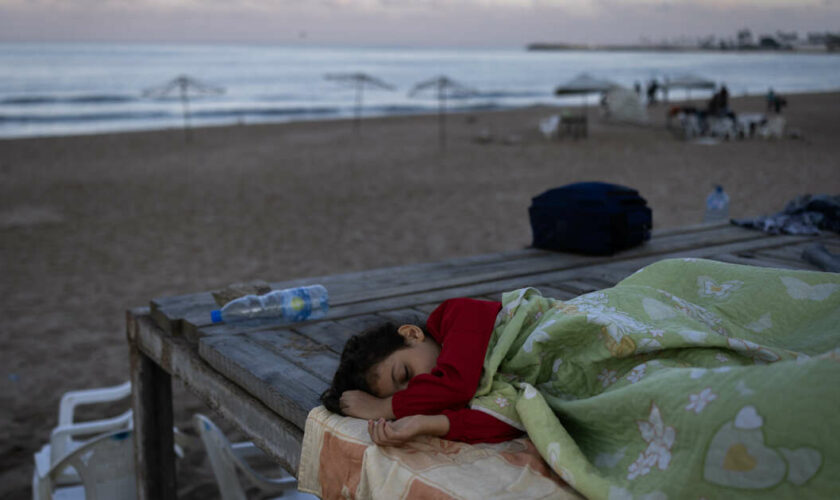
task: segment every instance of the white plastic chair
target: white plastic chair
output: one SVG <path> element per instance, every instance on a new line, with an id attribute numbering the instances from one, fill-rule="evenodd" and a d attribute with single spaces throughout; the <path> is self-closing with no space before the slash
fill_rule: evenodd
<path id="1" fill-rule="evenodd" d="M 59 407 L 58 426 L 51 431 L 50 441 L 46 444 L 34 455 L 35 467 L 33 475 L 33 498 L 38 500 L 39 483 L 44 480 L 57 463 L 91 440 L 91 437 L 99 434 L 122 430 L 129 430 L 134 427 L 131 409 L 115 417 L 105 419 L 82 422 L 74 422 L 74 412 L 79 405 L 119 401 L 129 396 L 131 392 L 130 381 L 117 386 L 111 387 L 67 392 L 62 397 Z M 58 471 L 50 481 L 56 485 L 81 484 L 80 474 L 72 467 L 65 467 Z"/>
<path id="2" fill-rule="evenodd" d="M 81 445 L 59 461 L 45 473 L 33 487 L 33 496 L 43 499 L 68 498 L 91 500 L 136 500 L 136 492 L 132 429 L 108 432 Z M 62 488 L 56 482 L 62 477 L 67 469 L 72 469 L 79 479 L 81 484 Z"/>
<path id="3" fill-rule="evenodd" d="M 50 441 L 41 448 L 34 456 L 35 465 L 32 482 L 33 500 L 42 500 L 49 497 L 39 497 L 41 489 L 40 483 L 46 480 L 48 473 L 63 459 L 100 434 L 116 431 L 133 429 L 133 414 L 131 408 L 116 417 L 82 422 L 75 422 L 75 411 L 78 406 L 91 404 L 116 402 L 126 398 L 131 394 L 131 382 L 126 382 L 117 386 L 67 392 L 62 396 L 59 407 L 58 426 L 51 431 Z M 51 484 L 57 486 L 67 486 L 74 485 L 81 488 L 81 479 L 74 467 L 70 466 L 57 471 L 50 480 Z M 194 448 L 198 446 L 198 438 L 187 436 L 174 427 L 175 452 L 178 457 L 184 457 L 184 448 Z"/>
<path id="4" fill-rule="evenodd" d="M 316 497 L 297 491 L 297 479 L 289 475 L 278 478 L 268 478 L 254 470 L 245 459 L 249 457 L 263 455 L 262 451 L 251 442 L 231 443 L 216 425 L 206 416 L 196 413 L 193 418 L 194 426 L 204 444 L 208 456 L 223 500 L 246 500 L 246 494 L 239 480 L 237 470 L 241 472 L 251 485 L 258 489 L 261 497 L 283 496 L 281 498 L 294 498 L 299 499 Z"/>

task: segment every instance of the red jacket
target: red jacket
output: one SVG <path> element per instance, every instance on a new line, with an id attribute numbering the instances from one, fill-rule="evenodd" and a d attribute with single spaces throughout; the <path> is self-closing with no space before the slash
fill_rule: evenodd
<path id="1" fill-rule="evenodd" d="M 443 414 L 449 418 L 450 428 L 446 439 L 471 443 L 504 441 L 518 437 L 522 432 L 486 413 L 466 408 L 475 393 L 481 377 L 484 358 L 501 303 L 464 298 L 446 300 L 432 312 L 427 321 L 426 327 L 429 333 L 442 346 L 437 362 L 431 373 L 414 376 L 409 382 L 407 388 L 394 394 L 392 401 L 392 411 L 397 418 L 418 414 L 431 415 Z"/>

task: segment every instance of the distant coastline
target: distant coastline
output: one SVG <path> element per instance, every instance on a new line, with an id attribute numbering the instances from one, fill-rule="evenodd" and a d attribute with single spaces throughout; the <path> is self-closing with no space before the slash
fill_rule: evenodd
<path id="1" fill-rule="evenodd" d="M 822 46 L 810 46 L 775 48 L 755 47 L 729 47 L 725 48 L 713 47 L 685 46 L 668 44 L 622 45 L 597 45 L 539 42 L 526 45 L 526 51 L 582 51 L 605 52 L 702 52 L 765 53 L 840 53 L 840 51 Z"/>

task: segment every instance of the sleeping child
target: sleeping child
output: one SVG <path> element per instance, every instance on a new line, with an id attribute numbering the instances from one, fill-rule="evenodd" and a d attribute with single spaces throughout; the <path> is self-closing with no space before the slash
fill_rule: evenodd
<path id="1" fill-rule="evenodd" d="M 488 343 L 502 303 L 462 298 L 445 301 L 431 313 L 424 328 L 417 325 L 387 323 L 370 329 L 349 339 L 345 347 L 331 386 L 321 397 L 326 409 L 347 416 L 368 419 L 369 432 L 374 442 L 381 445 L 398 445 L 418 435 L 431 435 L 464 442 L 497 442 L 519 437 L 521 431 L 484 412 L 466 408 L 477 389 Z"/>
<path id="2" fill-rule="evenodd" d="M 544 297 L 534 288 L 524 288 L 503 294 L 501 303 L 468 299 L 447 300 L 430 315 L 426 325 L 384 325 L 349 339 L 331 387 L 321 396 L 325 407 L 334 412 L 368 420 L 368 431 L 376 445 L 399 446 L 422 434 L 469 442 L 495 442 L 515 438 L 524 431 L 551 469 L 587 498 L 701 497 L 716 498 L 761 494 L 782 498 L 836 496 L 840 471 L 840 441 L 824 439 L 834 433 L 840 406 L 837 389 L 840 371 L 840 274 L 752 267 L 695 259 L 666 259 L 642 269 L 612 287 L 564 301 Z"/>

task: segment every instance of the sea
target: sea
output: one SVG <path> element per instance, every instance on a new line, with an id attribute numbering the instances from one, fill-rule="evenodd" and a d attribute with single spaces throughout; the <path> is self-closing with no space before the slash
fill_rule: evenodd
<path id="1" fill-rule="evenodd" d="M 529 51 L 524 48 L 494 49 L 317 46 L 70 43 L 0 43 L 0 138 L 69 135 L 174 128 L 184 126 L 184 104 L 188 105 L 190 125 L 203 126 L 297 121 L 353 117 L 360 97 L 363 117 L 431 113 L 439 111 L 438 94 L 431 88 L 414 89 L 422 83 L 443 75 L 470 91 L 452 93 L 444 104 L 449 111 L 499 110 L 536 105 L 576 105 L 596 103 L 598 95 L 554 97 L 554 88 L 584 72 L 632 88 L 637 81 L 644 87 L 652 78 L 661 81 L 691 74 L 727 86 L 731 96 L 765 94 L 771 87 L 777 93 L 840 91 L 840 54 L 784 52 Z M 364 86 L 360 96 L 352 83 L 326 77 L 363 72 L 393 87 Z M 710 91 L 671 91 L 669 99 L 708 98 Z M 187 76 L 197 85 L 187 87 L 186 103 L 182 100 L 179 87 L 170 83 L 179 76 Z"/>

